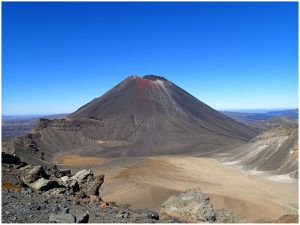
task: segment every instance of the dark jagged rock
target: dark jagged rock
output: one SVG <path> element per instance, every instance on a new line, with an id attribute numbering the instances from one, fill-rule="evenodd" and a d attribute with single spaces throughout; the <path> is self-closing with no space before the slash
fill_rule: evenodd
<path id="1" fill-rule="evenodd" d="M 48 176 L 45 171 L 43 167 L 43 166 L 28 165 L 24 167 L 20 169 L 19 168 L 20 176 L 20 180 L 25 183 L 25 184 L 29 186 L 34 182 L 41 178 L 48 178 Z"/>
<path id="2" fill-rule="evenodd" d="M 20 158 L 14 155 L 9 154 L 4 152 L 2 152 L 2 163 L 9 164 L 11 164 L 18 165 L 22 163 L 20 160 Z"/>
<path id="3" fill-rule="evenodd" d="M 86 183 L 79 185 L 80 189 L 88 195 L 88 196 L 93 195 L 99 196 L 100 194 L 100 188 L 101 186 L 104 182 L 104 175 L 100 175 L 95 177 L 89 176 L 86 182 Z"/>
<path id="4" fill-rule="evenodd" d="M 78 218 L 76 219 L 76 223 L 88 223 L 89 219 L 89 213 L 85 212 L 87 213 L 83 213 L 79 215 L 75 218 Z"/>
<path id="5" fill-rule="evenodd" d="M 83 170 L 78 172 L 74 175 L 74 176 L 70 178 L 70 180 L 77 181 L 79 186 L 79 189 L 83 192 L 88 196 L 93 195 L 99 196 L 100 192 L 99 190 L 101 186 L 104 182 L 104 175 L 96 176 L 96 178 L 91 170 Z"/>
<path id="6" fill-rule="evenodd" d="M 159 214 L 156 212 L 151 210 L 145 209 L 141 209 L 137 211 L 139 212 L 138 213 L 142 214 L 146 216 L 148 217 L 146 218 L 157 220 L 159 220 Z"/>
<path id="7" fill-rule="evenodd" d="M 49 168 L 48 167 L 47 173 L 52 176 L 58 178 L 65 177 L 63 176 L 71 177 L 71 171 L 68 169 L 57 169 L 59 168 L 55 165 L 53 166 Z"/>

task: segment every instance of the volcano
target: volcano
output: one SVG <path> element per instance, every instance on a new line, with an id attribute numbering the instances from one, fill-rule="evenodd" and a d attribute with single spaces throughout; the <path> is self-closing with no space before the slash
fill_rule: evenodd
<path id="1" fill-rule="evenodd" d="M 8 144 L 8 149 L 26 158 L 28 155 L 23 152 L 30 152 L 39 159 L 46 160 L 51 160 L 55 154 L 62 153 L 73 153 L 71 154 L 113 157 L 124 156 L 141 156 L 175 154 L 204 154 L 248 141 L 256 135 L 256 130 L 237 122 L 213 109 L 163 77 L 154 75 L 147 75 L 143 77 L 130 76 L 100 97 L 93 100 L 80 108 L 66 118 L 53 120 L 41 119 L 37 128 L 31 133 L 19 138 Z"/>

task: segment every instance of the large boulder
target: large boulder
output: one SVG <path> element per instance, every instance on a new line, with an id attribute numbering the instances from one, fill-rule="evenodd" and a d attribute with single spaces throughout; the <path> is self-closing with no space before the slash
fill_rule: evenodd
<path id="1" fill-rule="evenodd" d="M 19 176 L 21 181 L 25 184 L 29 186 L 34 182 L 41 178 L 47 178 L 47 174 L 45 172 L 43 167 L 42 166 L 28 165 L 19 169 L 20 176 Z"/>
<path id="2" fill-rule="evenodd" d="M 64 176 L 59 179 L 58 180 L 59 184 L 60 184 L 66 187 L 66 188 L 74 193 L 78 191 L 79 191 L 79 186 L 77 181 L 72 179 L 67 176 Z"/>
<path id="3" fill-rule="evenodd" d="M 94 195 L 99 196 L 100 194 L 100 188 L 104 182 L 104 175 L 101 175 L 96 177 L 92 176 L 89 176 L 87 179 L 85 183 L 79 183 L 79 187 L 87 196 L 91 196 Z"/>
<path id="4" fill-rule="evenodd" d="M 87 178 L 91 176 L 95 176 L 94 175 L 92 171 L 93 170 L 87 169 L 83 169 L 85 170 L 78 171 L 75 175 L 71 177 L 72 180 L 76 180 L 79 184 L 86 183 Z"/>
<path id="5" fill-rule="evenodd" d="M 159 212 L 159 218 L 171 222 L 197 223 L 245 223 L 246 221 L 244 218 L 234 215 L 233 211 L 227 208 L 220 209 L 215 212 L 209 198 L 204 195 L 199 188 L 194 188 L 186 191 L 177 196 L 171 196 L 167 201 L 163 203 L 161 208 Z"/>
<path id="6" fill-rule="evenodd" d="M 168 220 L 174 218 L 182 222 L 190 223 L 209 222 L 215 222 L 215 214 L 213 209 L 213 205 L 210 203 L 209 198 L 204 195 L 198 187 L 194 189 L 188 190 L 184 192 L 177 196 L 171 196 L 167 201 L 163 203 L 161 208 L 159 212 L 159 217 L 162 219 L 166 219 Z"/>
<path id="7" fill-rule="evenodd" d="M 25 184 L 35 190 L 41 191 L 45 191 L 49 190 L 53 188 L 59 187 L 59 183 L 55 180 L 49 180 L 49 175 L 47 175 L 43 167 L 44 166 L 27 165 L 27 166 L 20 168 L 19 171 L 20 175 L 19 176 L 20 180 Z"/>
<path id="8" fill-rule="evenodd" d="M 57 169 L 59 168 L 55 165 L 47 169 L 47 174 L 48 172 L 49 176 L 56 178 L 60 178 L 65 176 L 70 177 L 71 177 L 71 171 L 68 169 Z"/>
<path id="9" fill-rule="evenodd" d="M 99 196 L 100 192 L 100 188 L 101 186 L 104 182 L 104 175 L 97 176 L 95 177 L 92 171 L 92 170 L 85 169 L 83 170 L 78 172 L 68 180 L 67 180 L 66 176 L 65 178 L 64 176 L 62 180 L 67 184 L 67 186 L 71 187 L 72 184 L 74 188 L 75 186 L 76 188 L 76 181 L 79 187 L 79 190 L 83 192 L 88 196 L 94 195 Z"/>
<path id="10" fill-rule="evenodd" d="M 43 178 L 42 178 L 38 179 L 38 180 L 34 182 L 29 184 L 30 187 L 36 190 L 41 191 L 47 191 L 53 188 L 59 187 L 59 185 L 57 181 L 50 180 Z"/>

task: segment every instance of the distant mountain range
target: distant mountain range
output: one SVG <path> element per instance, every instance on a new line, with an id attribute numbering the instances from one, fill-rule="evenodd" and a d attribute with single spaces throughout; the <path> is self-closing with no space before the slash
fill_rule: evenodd
<path id="1" fill-rule="evenodd" d="M 279 117 L 287 117 L 293 119 L 298 119 L 298 109 L 287 109 L 289 110 L 276 111 L 272 111 L 261 113 L 252 113 L 242 112 L 238 112 L 220 111 L 224 114 L 239 122 L 247 124 L 250 123 L 256 122 L 260 122 L 271 119 L 271 118 L 276 116 Z"/>
<path id="2" fill-rule="evenodd" d="M 270 119 L 271 117 L 278 116 L 282 116 L 297 119 L 298 117 L 298 109 L 273 110 L 265 112 L 266 110 L 260 109 L 262 110 L 256 109 L 258 110 L 230 110 L 226 111 L 220 110 L 218 111 L 238 121 L 243 122 L 256 122 L 258 121 Z M 21 115 L 2 115 L 2 120 L 5 121 L 17 121 L 17 120 L 21 121 L 25 120 L 27 121 L 29 120 L 36 121 L 40 118 L 54 119 L 67 117 L 70 113 L 62 113 L 60 114 L 43 114 Z"/>

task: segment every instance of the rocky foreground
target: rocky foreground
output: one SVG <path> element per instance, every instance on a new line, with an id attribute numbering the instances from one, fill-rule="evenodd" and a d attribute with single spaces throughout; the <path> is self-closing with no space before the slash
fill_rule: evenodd
<path id="1" fill-rule="evenodd" d="M 202 222 L 211 223 L 234 223 L 247 222 L 242 218 L 235 215 L 230 209 L 224 208 L 215 211 L 209 199 L 198 189 L 192 189 L 182 193 L 178 196 L 173 196 L 163 203 L 158 213 L 146 209 L 136 210 L 132 210 L 126 205 L 117 205 L 111 202 L 106 202 L 100 198 L 101 193 L 100 188 L 104 181 L 104 175 L 94 176 L 92 171 L 86 169 L 73 174 L 68 170 L 59 169 L 55 166 L 49 167 L 28 164 L 21 162 L 19 158 L 2 152 L 2 222 L 5 223 L 117 223 L 163 223 L 186 222 L 198 223 Z M 295 215 L 286 215 L 274 222 L 287 222 L 296 223 L 299 217 Z"/>

